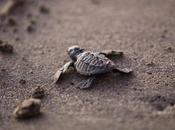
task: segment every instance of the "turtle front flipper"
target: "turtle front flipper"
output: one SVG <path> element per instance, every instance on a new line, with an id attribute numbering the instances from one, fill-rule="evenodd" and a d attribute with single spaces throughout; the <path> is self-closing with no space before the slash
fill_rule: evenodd
<path id="1" fill-rule="evenodd" d="M 59 80 L 60 76 L 66 72 L 69 68 L 70 67 L 74 67 L 74 62 L 72 61 L 68 61 L 70 62 L 67 62 L 64 66 L 57 70 L 57 71 L 54 76 L 54 83 L 55 83 Z"/>
<path id="2" fill-rule="evenodd" d="M 102 54 L 109 58 L 110 57 L 116 57 L 114 56 L 119 57 L 123 56 L 123 52 L 122 51 L 110 50 L 106 50 L 99 53 Z"/>
<path id="3" fill-rule="evenodd" d="M 86 89 L 90 87 L 93 82 L 96 78 L 97 77 L 93 76 L 91 77 L 90 77 L 87 79 L 79 83 L 76 87 L 82 89 Z"/>
<path id="4" fill-rule="evenodd" d="M 113 71 L 115 73 L 128 74 L 132 73 L 134 71 L 132 69 L 124 68 L 114 68 Z"/>

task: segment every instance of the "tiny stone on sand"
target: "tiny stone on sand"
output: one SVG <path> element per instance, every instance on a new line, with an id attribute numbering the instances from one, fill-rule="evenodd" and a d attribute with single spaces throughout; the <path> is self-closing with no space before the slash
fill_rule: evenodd
<path id="1" fill-rule="evenodd" d="M 39 99 L 44 97 L 45 96 L 45 92 L 44 88 L 43 88 L 39 86 L 37 87 L 33 90 L 32 95 L 33 98 L 38 98 L 36 99 L 40 98 Z"/>
<path id="2" fill-rule="evenodd" d="M 17 106 L 14 111 L 13 114 L 15 118 L 20 119 L 29 118 L 37 116 L 40 114 L 41 102 L 41 100 L 40 99 L 30 98 L 25 100 Z"/>
<path id="3" fill-rule="evenodd" d="M 13 53 L 13 46 L 7 43 L 9 42 L 0 40 L 0 51 L 4 53 Z"/>

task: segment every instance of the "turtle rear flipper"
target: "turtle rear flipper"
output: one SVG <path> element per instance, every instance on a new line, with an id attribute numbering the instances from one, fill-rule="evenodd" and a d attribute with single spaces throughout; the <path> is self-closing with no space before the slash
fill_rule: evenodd
<path id="1" fill-rule="evenodd" d="M 114 68 L 112 71 L 115 73 L 128 74 L 132 73 L 134 71 L 132 69 L 126 68 Z"/>
<path id="2" fill-rule="evenodd" d="M 101 51 L 100 54 L 102 54 L 109 58 L 112 57 L 120 57 L 124 55 L 122 51 L 116 50 L 103 50 L 105 51 Z"/>

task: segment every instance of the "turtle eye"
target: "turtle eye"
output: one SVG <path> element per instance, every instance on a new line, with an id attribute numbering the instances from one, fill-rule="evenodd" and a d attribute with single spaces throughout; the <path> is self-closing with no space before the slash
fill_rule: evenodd
<path id="1" fill-rule="evenodd" d="M 73 52 L 73 49 L 71 49 L 67 51 L 70 53 Z"/>
<path id="2" fill-rule="evenodd" d="M 78 51 L 79 49 L 80 48 L 75 48 L 74 51 Z"/>

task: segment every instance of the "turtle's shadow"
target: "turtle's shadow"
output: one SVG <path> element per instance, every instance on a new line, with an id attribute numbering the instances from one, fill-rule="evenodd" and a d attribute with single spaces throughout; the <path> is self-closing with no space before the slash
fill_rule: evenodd
<path id="1" fill-rule="evenodd" d="M 134 76 L 134 74 L 128 74 L 130 75 L 124 74 L 126 75 L 116 74 L 104 74 L 106 75 L 101 75 L 96 78 L 96 79 L 92 84 L 90 88 L 84 89 L 82 90 L 87 90 L 87 91 L 91 90 L 98 91 L 103 91 L 107 90 L 112 89 L 112 90 L 117 89 L 118 92 L 120 88 L 123 89 L 129 88 L 127 87 L 131 85 L 129 84 L 132 84 L 131 80 Z"/>
<path id="2" fill-rule="evenodd" d="M 118 89 L 122 88 L 122 89 L 126 88 L 131 84 L 132 84 L 131 80 L 134 76 L 134 74 L 133 73 L 129 74 L 120 74 L 108 73 L 110 74 L 105 74 L 97 76 L 96 78 L 89 88 L 84 89 L 80 89 L 80 90 L 85 91 L 96 90 L 100 90 L 105 91 L 105 89 L 112 89 L 116 88 Z M 74 87 L 76 88 L 79 83 L 86 80 L 88 78 L 85 76 L 83 76 L 79 74 L 75 73 L 67 73 L 61 77 L 59 81 L 57 83 L 60 87 L 64 89 L 66 87 Z M 77 89 L 79 89 L 78 87 Z"/>
<path id="3" fill-rule="evenodd" d="M 45 117 L 45 115 L 42 111 L 41 113 L 33 117 L 25 118 L 21 118 L 17 119 L 17 121 L 25 123 L 34 122 L 39 120 L 40 119 L 46 118 Z"/>
<path id="4" fill-rule="evenodd" d="M 106 89 L 110 90 L 108 89 L 113 89 L 111 90 L 115 89 L 119 90 L 120 88 L 122 89 L 126 89 L 132 84 L 131 80 L 132 82 L 132 78 L 134 78 L 134 74 L 108 74 L 104 75 L 98 76 L 96 80 L 92 85 L 90 89 L 99 90 L 105 91 Z"/>

